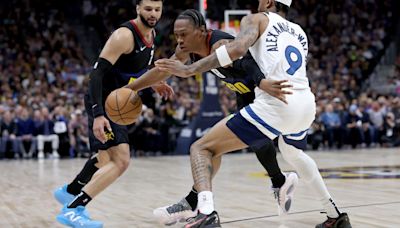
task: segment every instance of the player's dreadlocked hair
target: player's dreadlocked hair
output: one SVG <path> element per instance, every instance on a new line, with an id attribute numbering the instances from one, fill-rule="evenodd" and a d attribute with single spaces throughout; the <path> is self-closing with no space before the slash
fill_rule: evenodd
<path id="1" fill-rule="evenodd" d="M 180 19 L 187 19 L 191 21 L 195 27 L 199 28 L 203 28 L 202 27 L 206 30 L 206 22 L 202 14 L 198 11 L 194 9 L 189 9 L 182 12 L 182 13 L 178 15 L 177 20 Z"/>
<path id="2" fill-rule="evenodd" d="M 276 2 L 275 0 L 275 5 L 277 13 L 278 12 L 282 12 L 286 14 L 287 15 L 289 11 L 289 7 L 286 5 L 279 2 Z"/>

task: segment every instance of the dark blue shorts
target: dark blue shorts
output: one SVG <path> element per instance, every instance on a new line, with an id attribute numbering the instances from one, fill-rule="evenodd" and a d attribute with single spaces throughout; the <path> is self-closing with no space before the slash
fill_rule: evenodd
<path id="1" fill-rule="evenodd" d="M 248 121 L 238 112 L 237 112 L 228 120 L 226 124 L 229 129 L 242 141 L 249 146 L 254 147 L 259 147 L 273 140 L 261 132 L 258 128 Z M 286 143 L 295 147 L 302 150 L 305 150 L 307 145 L 307 135 L 306 130 L 295 134 L 285 135 L 281 135 Z"/>

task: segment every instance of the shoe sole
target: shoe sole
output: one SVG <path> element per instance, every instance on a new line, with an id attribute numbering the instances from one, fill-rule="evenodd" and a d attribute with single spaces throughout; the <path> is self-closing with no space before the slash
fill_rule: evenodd
<path id="1" fill-rule="evenodd" d="M 74 226 L 72 225 L 66 220 L 62 217 L 60 216 L 56 216 L 56 220 L 60 223 L 67 226 L 72 227 Z"/>
<path id="2" fill-rule="evenodd" d="M 298 183 L 298 177 L 295 173 L 288 176 L 294 180 L 290 180 L 293 182 L 288 188 L 286 195 L 287 196 L 284 201 L 285 203 L 284 207 L 283 209 L 279 203 L 278 207 L 278 214 L 281 215 L 286 215 L 289 213 L 293 196 L 294 194 L 294 190 L 295 190 Z M 287 204 L 289 204 L 289 208 L 287 211 L 286 208 Z M 297 178 L 295 178 L 296 176 Z"/>
<path id="3" fill-rule="evenodd" d="M 187 220 L 196 216 L 198 214 L 195 212 L 194 211 L 191 215 L 190 212 L 186 212 L 184 215 L 174 218 L 169 218 L 165 219 L 165 218 L 161 216 L 157 216 L 155 212 L 157 211 L 153 211 L 153 215 L 159 223 L 164 225 L 166 226 L 170 226 L 174 225 L 178 223 L 182 223 L 187 222 Z M 165 213 L 162 209 L 162 214 L 166 214 Z"/>

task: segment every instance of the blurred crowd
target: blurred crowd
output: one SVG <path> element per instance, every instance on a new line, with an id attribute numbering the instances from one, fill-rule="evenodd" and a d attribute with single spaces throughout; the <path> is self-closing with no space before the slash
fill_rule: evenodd
<path id="1" fill-rule="evenodd" d="M 49 3 L 45 7 L 41 7 L 39 1 L 15 0 L 0 7 L 0 158 L 29 157 L 90 156 L 86 114 L 84 110 L 83 97 L 87 87 L 87 81 L 93 62 L 87 58 L 77 33 L 62 9 Z M 316 120 L 309 132 L 309 144 L 312 149 L 337 147 L 400 146 L 400 89 L 396 93 L 383 96 L 372 92 L 364 82 L 377 63 L 393 33 L 394 16 L 392 11 L 393 1 L 387 0 L 377 2 L 366 0 L 351 1 L 345 0 L 321 3 L 315 0 L 295 0 L 290 15 L 292 20 L 302 25 L 309 37 L 308 76 L 317 99 L 318 110 Z M 154 94 L 149 96 L 142 115 L 135 125 L 129 127 L 132 147 L 136 154 L 158 153 L 167 154 L 174 150 L 179 131 L 191 121 L 198 111 L 201 100 L 200 76 L 188 79 L 170 78 L 169 83 L 176 91 L 173 99 L 164 101 Z M 75 4 L 81 11 L 76 13 L 83 20 L 85 27 L 98 34 L 103 43 L 111 31 L 121 23 L 134 17 L 135 6 L 133 1 L 105 1 L 75 0 L 69 4 Z M 156 54 L 157 58 L 169 57 L 173 53 L 175 42 L 172 32 L 172 22 L 181 10 L 187 8 L 197 8 L 192 1 L 166 1 L 163 18 L 157 27 L 156 43 L 158 47 Z M 228 114 L 236 110 L 235 94 L 221 84 L 220 99 L 223 111 Z M 210 18 L 218 19 L 219 14 L 215 14 L 217 5 L 209 5 Z M 400 82 L 400 63 L 393 77 L 393 82 Z M 232 7 L 244 7 L 249 4 L 242 1 L 232 1 L 237 5 Z"/>

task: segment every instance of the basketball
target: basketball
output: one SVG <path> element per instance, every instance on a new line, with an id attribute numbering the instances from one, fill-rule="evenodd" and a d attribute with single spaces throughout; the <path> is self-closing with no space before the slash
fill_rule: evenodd
<path id="1" fill-rule="evenodd" d="M 142 103 L 141 99 L 137 94 L 137 93 L 130 89 L 126 88 L 120 88 L 111 92 L 108 96 L 105 103 L 105 110 L 109 118 L 115 123 L 121 125 L 128 125 L 133 123 L 137 120 L 141 113 L 142 109 Z"/>

